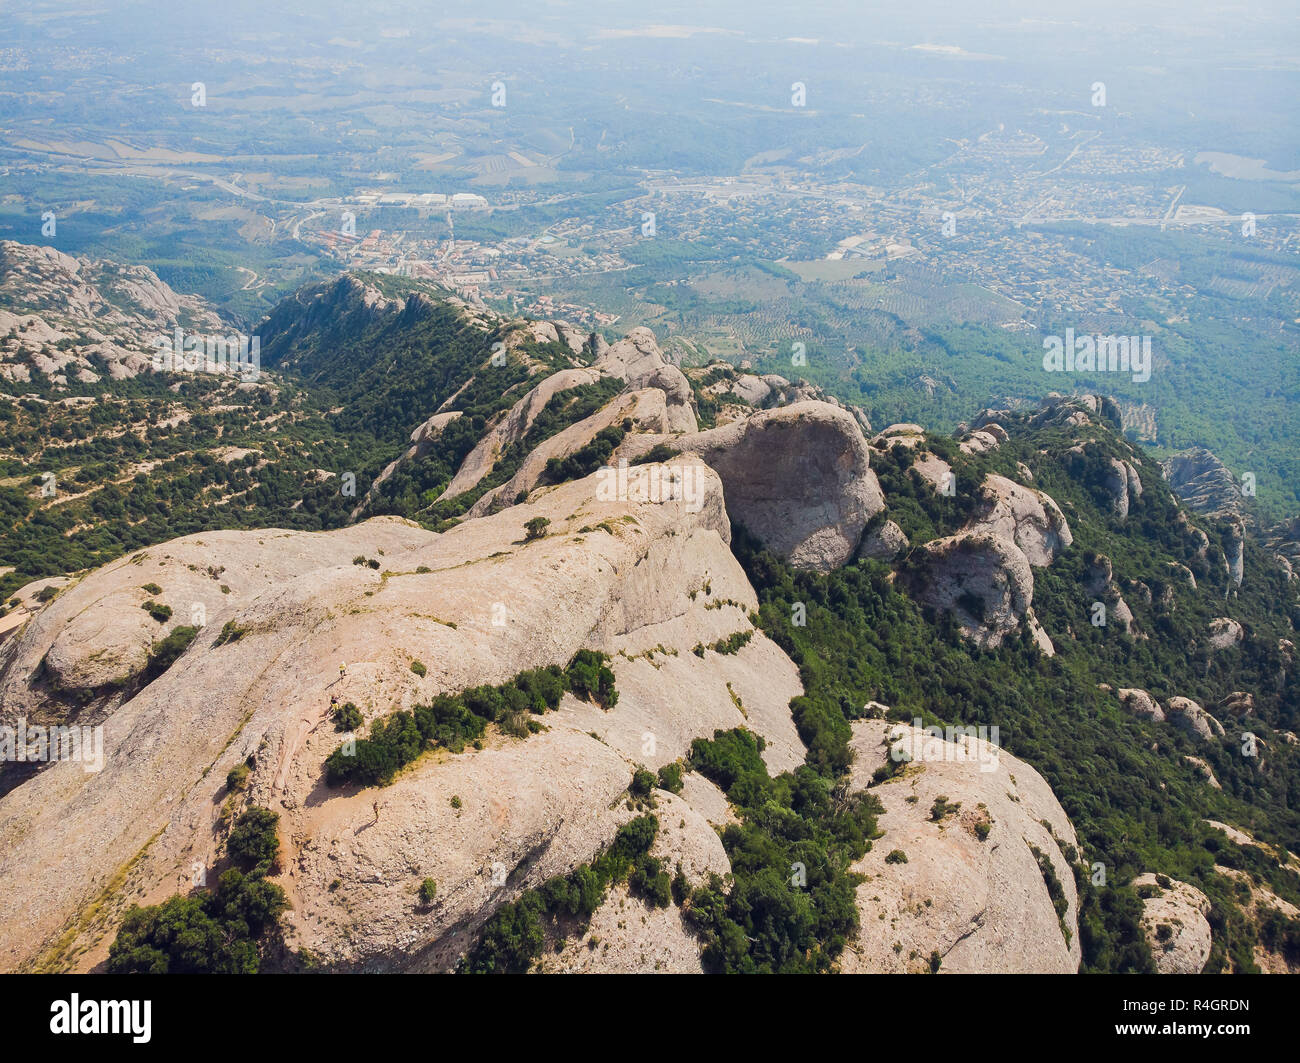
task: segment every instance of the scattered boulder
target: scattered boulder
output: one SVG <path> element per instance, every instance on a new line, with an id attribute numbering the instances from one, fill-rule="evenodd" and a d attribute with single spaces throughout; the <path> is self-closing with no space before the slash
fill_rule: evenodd
<path id="1" fill-rule="evenodd" d="M 1081 428 L 1092 424 L 1099 405 L 1095 395 L 1065 396 L 1053 394 L 1044 398 L 1040 411 L 1031 418 L 1030 423 L 1033 427 L 1052 425 L 1068 428 Z"/>
<path id="2" fill-rule="evenodd" d="M 1222 737 L 1225 732 L 1220 722 L 1207 712 L 1196 702 L 1184 697 L 1176 696 L 1169 699 L 1166 705 L 1168 722 L 1185 733 L 1190 737 L 1207 741 L 1216 737 Z"/>
<path id="3" fill-rule="evenodd" d="M 1006 420 L 1013 416 L 1012 411 L 1008 409 L 991 409 L 987 408 L 979 412 L 969 425 L 972 430 L 981 429 L 988 425 Z"/>
<path id="4" fill-rule="evenodd" d="M 1244 638 L 1244 629 L 1240 623 L 1230 618 L 1221 617 L 1212 619 L 1209 626 L 1209 647 L 1216 652 L 1228 649 L 1241 643 Z"/>
<path id="5" fill-rule="evenodd" d="M 971 431 L 959 445 L 962 452 L 971 455 L 979 454 L 995 450 L 1009 439 L 1009 435 L 1002 426 L 994 422 L 988 422 L 983 427 Z"/>
<path id="6" fill-rule="evenodd" d="M 755 375 L 749 371 L 727 376 L 704 388 L 706 393 L 714 397 L 725 397 L 728 392 L 752 407 L 761 409 L 807 401 L 819 401 L 844 409 L 852 415 L 865 433 L 872 431 L 869 419 L 861 407 L 847 405 L 820 387 L 802 379 L 791 381 L 777 374 Z M 715 367 L 730 375 L 731 371 L 728 363 L 715 363 Z M 742 363 L 743 368 L 749 363 Z"/>
<path id="7" fill-rule="evenodd" d="M 1124 709 L 1132 715 L 1162 723 L 1165 719 L 1165 715 L 1158 701 L 1147 692 L 1143 690 L 1134 688 L 1119 688 L 1117 694 Z"/>
<path id="8" fill-rule="evenodd" d="M 910 545 L 908 538 L 894 521 L 889 520 L 867 533 L 863 540 L 860 554 L 865 557 L 888 561 L 892 560 L 907 550 Z"/>
<path id="9" fill-rule="evenodd" d="M 1162 974 L 1200 974 L 1209 957 L 1212 945 L 1211 928 L 1207 918 L 1211 909 L 1210 901 L 1195 887 L 1167 877 L 1148 873 L 1136 878 L 1133 883 L 1143 901 L 1142 925 L 1158 971 Z"/>
<path id="10" fill-rule="evenodd" d="M 1211 767 L 1204 759 L 1186 754 L 1183 759 L 1199 773 L 1213 789 L 1223 789 L 1214 774 Z"/>
<path id="11" fill-rule="evenodd" d="M 910 449 L 925 443 L 925 436 L 924 429 L 919 425 L 911 423 L 900 423 L 888 426 L 871 439 L 870 445 L 877 450 L 885 450 L 899 446 Z"/>
<path id="12" fill-rule="evenodd" d="M 1233 691 L 1224 697 L 1217 705 L 1220 714 L 1230 714 L 1236 716 L 1253 715 L 1255 707 L 1253 694 L 1241 691 Z"/>

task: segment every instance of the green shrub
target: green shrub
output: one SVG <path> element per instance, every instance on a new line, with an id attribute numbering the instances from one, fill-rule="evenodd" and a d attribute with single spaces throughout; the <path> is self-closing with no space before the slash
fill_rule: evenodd
<path id="1" fill-rule="evenodd" d="M 680 450 L 663 443 L 659 443 L 652 447 L 647 453 L 632 461 L 630 465 L 637 465 L 666 462 L 680 454 Z"/>
<path id="2" fill-rule="evenodd" d="M 607 656 L 600 652 L 583 649 L 576 653 L 568 668 L 570 688 L 575 695 L 586 700 L 593 700 L 607 710 L 612 709 L 617 703 L 618 695 L 615 689 L 615 678 L 613 672 L 606 666 Z"/>
<path id="3" fill-rule="evenodd" d="M 228 620 L 223 626 L 217 638 L 214 643 L 214 647 L 237 641 L 247 633 L 249 628 L 239 625 L 235 620 Z"/>
<path id="4" fill-rule="evenodd" d="M 238 819 L 228 845 L 229 856 L 244 869 L 230 868 L 220 876 L 216 891 L 198 896 L 173 896 L 161 904 L 144 908 L 135 905 L 126 913 L 108 953 L 107 971 L 114 974 L 141 973 L 257 973 L 269 936 L 276 930 L 281 913 L 289 906 L 283 890 L 263 877 L 273 865 L 278 848 L 277 832 L 278 815 L 254 805 Z"/>
<path id="5" fill-rule="evenodd" d="M 888 864 L 904 864 L 908 862 L 908 858 L 902 850 L 895 849 L 886 854 L 885 861 Z"/>
<path id="6" fill-rule="evenodd" d="M 421 884 L 419 891 L 420 900 L 426 905 L 431 904 L 435 898 L 437 889 L 436 883 L 433 878 L 426 877 Z"/>
<path id="7" fill-rule="evenodd" d="M 481 685 L 454 695 L 438 695 L 430 703 L 374 721 L 366 738 L 357 739 L 349 756 L 347 746 L 337 749 L 326 759 L 326 775 L 329 785 L 356 783 L 363 785 L 386 785 L 400 769 L 414 760 L 424 750 L 437 745 L 460 753 L 467 744 L 479 742 L 489 724 L 495 724 L 505 733 L 523 738 L 542 729 L 530 716 L 556 710 L 566 689 L 585 695 L 594 689 L 596 698 L 611 707 L 617 699 L 613 674 L 604 664 L 606 656 L 590 651 L 581 651 L 567 670 L 554 665 L 521 672 L 501 686 Z"/>
<path id="8" fill-rule="evenodd" d="M 629 791 L 633 796 L 642 797 L 648 796 L 656 784 L 656 778 L 655 774 L 646 769 L 639 767 L 634 771 Z"/>
<path id="9" fill-rule="evenodd" d="M 667 908 L 672 900 L 671 879 L 660 860 L 653 857 L 645 856 L 637 861 L 629 878 L 629 889 L 633 894 L 642 898 L 652 907 Z"/>
<path id="10" fill-rule="evenodd" d="M 624 425 L 607 427 L 596 434 L 592 441 L 565 458 L 554 457 L 547 461 L 541 480 L 546 484 L 556 484 L 589 476 L 602 466 L 608 463 L 614 451 L 632 426 L 630 419 L 625 419 Z"/>
<path id="11" fill-rule="evenodd" d="M 538 889 L 527 891 L 517 901 L 500 906 L 484 925 L 479 943 L 471 950 L 459 969 L 468 973 L 526 973 L 534 960 L 543 954 L 549 930 L 554 937 L 562 937 L 562 920 L 586 920 L 599 907 L 609 886 L 635 877 L 631 889 L 652 904 L 666 903 L 671 894 L 671 884 L 659 861 L 647 856 L 660 828 L 655 817 L 648 814 L 629 821 L 620 828 L 610 846 L 590 864 L 577 867 L 569 876 L 549 879 Z"/>
<path id="12" fill-rule="evenodd" d="M 142 608 L 148 612 L 154 620 L 160 623 L 165 623 L 172 617 L 172 609 L 167 605 L 150 600 L 142 604 Z"/>
<path id="13" fill-rule="evenodd" d="M 350 732 L 355 731 L 361 727 L 365 719 L 355 704 L 350 701 L 334 707 L 333 715 L 336 732 Z"/>
<path id="14" fill-rule="evenodd" d="M 251 773 L 251 769 L 247 763 L 240 763 L 229 771 L 226 778 L 227 789 L 231 792 L 243 790 Z"/>
<path id="15" fill-rule="evenodd" d="M 265 875 L 274 867 L 278 856 L 278 815 L 268 809 L 253 805 L 238 818 L 227 843 L 227 851 L 233 862 L 256 875 Z"/>
<path id="16" fill-rule="evenodd" d="M 683 787 L 683 778 L 684 770 L 681 762 L 672 762 L 661 767 L 658 771 L 659 788 L 674 794 L 681 794 Z"/>
<path id="17" fill-rule="evenodd" d="M 153 645 L 144 675 L 147 681 L 151 681 L 171 667 L 197 636 L 199 628 L 186 625 L 176 626 L 165 638 Z"/>
<path id="18" fill-rule="evenodd" d="M 940 822 L 948 815 L 956 813 L 961 807 L 960 803 L 951 803 L 946 795 L 940 795 L 933 803 L 930 812 L 930 819 L 935 822 Z"/>
<path id="19" fill-rule="evenodd" d="M 533 541 L 542 538 L 545 534 L 550 522 L 549 518 L 539 516 L 528 520 L 525 524 L 525 541 Z"/>
<path id="20" fill-rule="evenodd" d="M 112 974 L 247 974 L 259 971 L 265 939 L 275 929 L 280 915 L 289 905 L 282 889 L 260 877 L 231 869 L 221 875 L 216 891 L 202 896 L 173 896 L 162 904 L 145 908 L 134 906 L 126 913 L 108 953 L 107 971 Z"/>
<path id="21" fill-rule="evenodd" d="M 426 676 L 427 672 L 426 666 L 420 660 L 413 660 L 410 665 L 410 669 L 413 673 L 422 678 Z"/>
<path id="22" fill-rule="evenodd" d="M 142 589 L 152 596 L 156 596 L 162 594 L 162 588 L 155 583 L 151 582 L 146 584 L 142 585 L 141 589 Z"/>

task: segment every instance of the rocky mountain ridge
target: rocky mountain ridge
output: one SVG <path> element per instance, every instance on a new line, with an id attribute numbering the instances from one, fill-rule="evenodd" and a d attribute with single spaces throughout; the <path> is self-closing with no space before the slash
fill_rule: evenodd
<path id="1" fill-rule="evenodd" d="M 896 424 L 868 439 L 866 416 L 802 384 L 714 365 L 683 369 L 666 360 L 648 329 L 611 344 L 558 323 L 506 321 L 478 308 L 455 307 L 449 322 L 466 355 L 429 406 L 402 403 L 404 448 L 362 490 L 348 526 L 325 532 L 205 532 L 149 548 L 68 582 L 47 602 L 24 590 L 22 622 L 0 646 L 0 724 L 22 719 L 104 726 L 105 770 L 59 762 L 22 778 L 0 798 L 0 962 L 7 968 L 95 968 L 130 903 L 156 903 L 185 886 L 190 870 L 219 870 L 233 816 L 253 804 L 281 815 L 280 881 L 290 899 L 288 944 L 331 970 L 450 970 L 501 907 L 599 855 L 635 810 L 628 781 L 636 770 L 688 765 L 682 790 L 654 789 L 662 829 L 653 854 L 694 888 L 732 871 L 725 829 L 738 818 L 735 796 L 691 767 L 696 741 L 737 728 L 762 738 L 762 763 L 774 777 L 805 765 L 811 733 L 799 709 L 812 677 L 759 622 L 760 594 L 731 547 L 735 527 L 794 571 L 825 574 L 871 564 L 971 654 L 1024 649 L 1042 662 L 1087 640 L 1100 603 L 1126 646 L 1138 648 L 1175 615 L 1233 610 L 1227 595 L 1282 578 L 1263 560 L 1257 573 L 1236 530 L 1181 513 L 1156 561 L 1192 577 L 1164 582 L 1080 545 L 1180 511 L 1142 455 L 1115 434 L 1104 398 L 1054 398 L 1037 411 L 988 411 L 954 441 Z M 843 970 L 1076 970 L 1081 962 L 1079 876 L 1088 859 L 1060 800 L 1030 763 L 959 737 L 921 744 L 921 756 L 894 755 L 923 732 L 853 705 L 847 793 L 879 800 L 881 835 L 854 865 L 859 929 L 844 951 Z M 478 749 L 432 748 L 381 789 L 330 787 L 322 767 L 338 744 L 331 700 L 354 703 L 366 724 L 529 668 L 566 665 L 582 649 L 607 654 L 620 698 L 609 710 L 570 694 L 526 737 L 493 727 Z M 264 325 L 273 370 L 329 380 L 367 370 L 345 362 L 347 339 L 443 313 L 437 301 L 347 278 L 291 299 Z M 681 904 L 662 911 L 616 891 L 604 903 L 633 906 L 634 919 L 596 910 L 585 940 L 602 937 L 607 948 L 560 952 L 559 969 L 622 970 L 649 953 L 668 970 L 701 970 L 701 940 Z M 1168 710 L 1129 677 L 1113 704 L 1212 749 L 1228 742 L 1223 726 L 1188 696 L 1162 694 Z M 1208 618 L 1190 648 L 1210 660 L 1257 652 L 1257 638 L 1231 615 Z M 150 673 L 162 634 L 198 629 L 162 674 Z M 1283 664 L 1280 690 L 1239 691 L 1279 723 L 1290 674 Z M 384 514 L 408 483 L 421 484 L 419 521 Z M 1060 587 L 1073 578 L 1081 590 L 1064 613 Z M 432 904 L 415 897 L 424 878 L 439 884 Z M 1034 609 L 1040 581 L 1051 591 L 1047 616 Z M 233 790 L 225 778 L 244 763 L 247 786 Z"/>
<path id="2" fill-rule="evenodd" d="M 40 385 L 94 384 L 106 376 L 119 381 L 149 371 L 161 337 L 172 341 L 176 329 L 199 335 L 229 335 L 233 330 L 200 298 L 175 292 L 147 268 L 71 256 L 49 247 L 28 245 L 0 240 L 0 379 L 14 385 L 33 383 Z"/>

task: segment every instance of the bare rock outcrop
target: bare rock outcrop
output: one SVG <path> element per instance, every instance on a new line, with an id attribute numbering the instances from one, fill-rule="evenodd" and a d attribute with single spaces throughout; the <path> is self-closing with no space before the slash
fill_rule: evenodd
<path id="1" fill-rule="evenodd" d="M 937 954 L 940 972 L 1075 972 L 1079 966 L 1078 905 L 1070 859 L 1077 858 L 1075 831 L 1047 783 L 1034 769 L 981 737 L 940 737 L 908 725 L 865 719 L 853 724 L 853 786 L 866 786 L 876 768 L 894 754 L 908 762 L 900 772 L 871 790 L 885 807 L 877 822 L 883 835 L 853 868 L 868 877 L 856 890 L 862 917 L 858 936 L 846 951 L 842 968 L 849 972 L 918 972 L 931 970 L 931 956 Z M 1059 917 L 1053 895 L 1064 903 Z"/>
<path id="2" fill-rule="evenodd" d="M 1126 460 L 1111 458 L 1109 462 L 1109 473 L 1105 482 L 1106 489 L 1110 497 L 1112 510 L 1121 520 L 1127 517 L 1133 505 L 1141 497 L 1142 488 L 1139 476 L 1132 463 Z"/>
<path id="3" fill-rule="evenodd" d="M 1100 418 L 1108 417 L 1118 424 L 1121 419 L 1120 411 L 1113 401 L 1107 397 L 1087 394 L 1065 396 L 1054 393 L 1043 398 L 1039 411 L 1030 419 L 1031 426 L 1038 427 L 1052 425 L 1069 428 L 1083 428 L 1096 423 Z"/>
<path id="4" fill-rule="evenodd" d="M 1211 650 L 1217 652 L 1229 649 L 1241 643 L 1244 638 L 1244 629 L 1238 621 L 1225 617 L 1219 617 L 1211 620 L 1209 627 L 1208 643 Z"/>
<path id="5" fill-rule="evenodd" d="M 1209 539 L 1205 532 L 1191 523 L 1185 510 L 1180 509 L 1175 520 L 1176 525 L 1194 546 L 1197 558 L 1203 559 L 1207 556 L 1209 545 Z"/>
<path id="6" fill-rule="evenodd" d="M 1244 576 L 1244 543 L 1245 533 L 1241 521 L 1231 524 L 1229 542 L 1225 552 L 1225 564 L 1231 583 L 1237 587 L 1241 586 Z"/>
<path id="7" fill-rule="evenodd" d="M 1210 765 L 1203 758 L 1187 755 L 1183 758 L 1185 763 L 1194 768 L 1211 787 L 1218 790 L 1222 789 L 1221 785 L 1216 778 Z"/>
<path id="8" fill-rule="evenodd" d="M 0 323 L 0 378 L 22 383 L 43 377 L 55 385 L 98 382 L 105 371 L 112 380 L 126 379 L 150 370 L 159 337 L 171 342 L 178 327 L 188 335 L 213 338 L 233 332 L 201 297 L 177 293 L 146 267 L 71 256 L 48 246 L 35 246 L 0 240 Z"/>
<path id="9" fill-rule="evenodd" d="M 1142 925 L 1158 971 L 1162 974 L 1200 974 L 1212 949 L 1212 932 L 1207 918 L 1211 908 L 1210 902 L 1201 891 L 1186 883 L 1163 876 L 1148 873 L 1136 878 L 1133 883 L 1143 901 Z"/>
<path id="10" fill-rule="evenodd" d="M 668 361 L 659 348 L 652 331 L 644 326 L 633 329 L 622 339 L 604 349 L 593 364 L 595 370 L 626 380 L 628 390 L 654 388 L 664 392 L 670 432 L 694 432 L 697 427 L 690 384 L 682 370 Z"/>
<path id="11" fill-rule="evenodd" d="M 1044 493 L 1018 484 L 1002 476 L 988 475 L 980 489 L 984 507 L 984 513 L 967 527 L 973 532 L 988 532 L 1014 543 L 1021 551 L 1030 564 L 1039 567 L 1049 565 L 1060 552 L 1072 544 L 1073 536 L 1063 515 L 1053 499 Z"/>
<path id="12" fill-rule="evenodd" d="M 56 685 L 92 686 L 136 668 L 163 629 L 141 609 L 142 584 L 157 583 L 181 620 L 194 599 L 206 603 L 206 625 L 177 662 L 123 703 L 106 693 L 99 706 L 105 734 L 102 771 L 69 761 L 51 764 L 0 799 L 0 968 L 93 966 L 102 959 L 120 917 L 131 903 L 157 903 L 191 880 L 193 866 L 216 868 L 224 837 L 225 775 L 237 763 L 254 765 L 244 798 L 281 814 L 281 883 L 291 897 L 290 940 L 338 970 L 447 969 L 497 905 L 595 855 L 629 814 L 621 801 L 649 729 L 658 737 L 653 766 L 684 756 L 692 738 L 740 725 L 764 735 L 770 771 L 792 768 L 805 756 L 787 706 L 801 688 L 794 663 L 757 631 L 737 654 L 688 652 L 746 629 L 758 601 L 728 547 L 730 525 L 718 477 L 696 463 L 706 489 L 699 509 L 655 496 L 649 464 L 632 470 L 626 499 L 598 501 L 593 477 L 556 486 L 530 504 L 433 534 L 400 519 L 378 518 L 334 532 L 211 532 L 165 543 L 96 571 L 62 593 L 0 647 L 0 697 L 9 711 L 47 720 L 67 715 Z M 356 704 L 367 721 L 451 690 L 504 681 L 520 669 L 567 661 L 579 646 L 610 653 L 621 699 L 611 712 L 569 696 L 526 741 L 491 732 L 482 750 L 427 754 L 381 790 L 330 789 L 322 781 L 322 761 L 341 741 L 327 717 L 332 693 Z M 708 819 L 673 807 L 672 824 L 687 822 L 672 854 L 700 854 L 697 871 L 721 867 Z M 533 515 L 552 521 L 545 537 L 525 544 L 521 525 Z M 426 907 L 414 894 L 424 876 L 438 881 L 438 900 Z M 379 569 L 352 563 L 357 555 L 379 560 Z M 416 657 L 428 665 L 423 677 L 409 667 Z"/>
<path id="13" fill-rule="evenodd" d="M 1207 712 L 1196 702 L 1186 697 L 1176 696 L 1169 699 L 1166 704 L 1166 714 L 1169 723 L 1193 738 L 1206 741 L 1224 736 L 1224 730 L 1220 722 Z"/>
<path id="14" fill-rule="evenodd" d="M 1084 589 L 1097 600 L 1092 607 L 1094 624 L 1098 622 L 1096 612 L 1098 602 L 1106 611 L 1100 614 L 1106 624 L 1112 623 L 1128 634 L 1133 634 L 1134 615 L 1113 582 L 1113 567 L 1110 558 L 1102 553 L 1094 557 L 1084 573 Z"/>
<path id="15" fill-rule="evenodd" d="M 1236 716 L 1242 716 L 1253 715 L 1255 710 L 1255 703 L 1253 694 L 1242 691 L 1233 691 L 1220 700 L 1217 707 L 1220 714 L 1228 714 Z"/>
<path id="16" fill-rule="evenodd" d="M 1119 688 L 1116 693 L 1125 711 L 1135 716 L 1157 722 L 1164 722 L 1166 717 L 1157 700 L 1144 690 L 1132 688 Z"/>
<path id="17" fill-rule="evenodd" d="M 1056 653 L 1050 639 L 1032 613 L 1033 582 L 1032 567 L 1049 565 L 1073 540 L 1068 524 L 1051 497 L 998 475 L 989 475 L 981 487 L 982 512 L 959 533 L 926 544 L 910 558 L 908 569 L 900 574 L 902 586 L 924 604 L 953 614 L 965 634 L 981 647 L 995 647 L 1024 620 L 1027 631 L 1048 657 Z"/>
<path id="18" fill-rule="evenodd" d="M 907 550 L 910 545 L 908 538 L 895 522 L 887 520 L 866 534 L 862 543 L 861 556 L 882 560 L 892 560 Z"/>
<path id="19" fill-rule="evenodd" d="M 1198 513 L 1223 519 L 1238 519 L 1242 513 L 1242 497 L 1239 485 L 1233 475 L 1213 453 L 1202 447 L 1195 447 L 1164 460 L 1160 464 L 1163 476 L 1179 497 Z"/>
<path id="20" fill-rule="evenodd" d="M 601 431 L 628 420 L 639 430 L 650 433 L 662 433 L 669 423 L 667 400 L 664 392 L 653 387 L 623 393 L 589 416 L 557 433 L 536 446 L 528 453 L 511 479 L 481 496 L 468 512 L 470 518 L 488 515 L 514 503 L 518 499 L 524 497 L 541 483 L 548 463 L 552 458 L 563 459 L 590 443 Z"/>
<path id="21" fill-rule="evenodd" d="M 1085 573 L 1085 587 L 1088 593 L 1095 596 L 1103 594 L 1112 584 L 1113 572 L 1113 564 L 1110 558 L 1103 554 L 1098 554 L 1092 560 Z"/>
<path id="22" fill-rule="evenodd" d="M 722 477 L 728 513 L 761 541 L 796 566 L 829 570 L 848 562 L 856 550 L 868 521 L 884 508 L 883 494 L 869 464 L 869 451 L 859 425 L 847 411 L 821 402 L 803 402 L 757 412 L 748 418 L 715 429 L 666 440 L 684 453 L 695 453 Z M 638 437 L 629 456 L 646 451 L 661 439 Z"/>
<path id="23" fill-rule="evenodd" d="M 1018 626 L 1032 603 L 1033 579 L 1029 561 L 1013 541 L 987 531 L 972 531 L 924 544 L 914 555 L 917 563 L 900 573 L 900 583 L 921 603 L 953 615 L 968 638 L 981 647 L 996 647 Z"/>
<path id="24" fill-rule="evenodd" d="M 549 375 L 520 398 L 508 412 L 492 425 L 466 458 L 439 498 L 450 498 L 471 489 L 490 472 L 507 448 L 521 441 L 538 416 L 558 392 L 596 382 L 601 375 L 593 369 L 581 368 L 563 370 Z"/>

